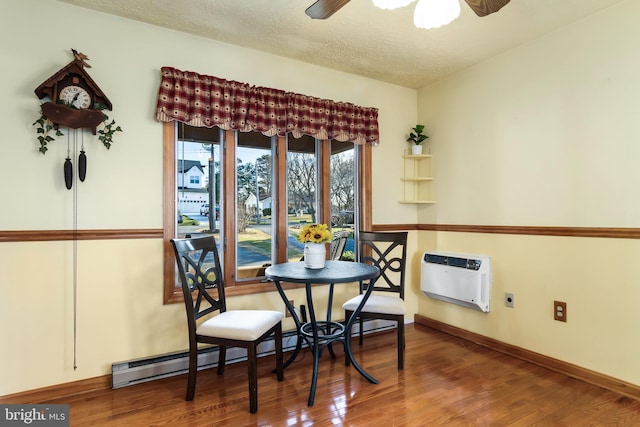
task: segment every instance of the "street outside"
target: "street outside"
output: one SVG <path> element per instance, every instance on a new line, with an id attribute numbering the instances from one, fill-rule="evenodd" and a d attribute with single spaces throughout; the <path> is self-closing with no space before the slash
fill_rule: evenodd
<path id="1" fill-rule="evenodd" d="M 252 248 L 251 242 L 269 240 L 272 232 L 270 219 L 262 219 L 262 224 L 251 224 L 247 226 L 246 233 L 240 233 L 238 237 L 239 242 L 238 249 L 238 266 L 260 266 L 271 261 L 270 254 Z M 200 234 L 210 234 L 208 224 L 209 220 L 208 216 L 204 216 L 197 213 L 184 213 L 184 215 L 200 224 L 196 225 L 179 225 L 179 233 L 180 237 L 188 235 L 195 237 Z M 297 257 L 297 253 L 301 257 L 303 253 L 304 244 L 298 241 L 296 237 L 297 231 L 302 225 L 308 222 L 306 219 L 295 221 L 289 221 L 289 227 L 288 246 L 290 256 Z M 220 222 L 215 220 L 216 231 L 212 234 L 218 239 Z M 347 243 L 346 251 L 353 251 L 353 241 L 351 238 Z"/>

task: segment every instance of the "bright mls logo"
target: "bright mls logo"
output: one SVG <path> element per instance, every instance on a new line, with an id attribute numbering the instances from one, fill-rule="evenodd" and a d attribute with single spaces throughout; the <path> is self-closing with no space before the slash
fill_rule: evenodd
<path id="1" fill-rule="evenodd" d="M 34 405 L 0 405 L 0 426 L 21 426 L 28 425 L 44 427 L 69 427 L 69 404 L 54 404 L 50 405 L 40 404 Z"/>

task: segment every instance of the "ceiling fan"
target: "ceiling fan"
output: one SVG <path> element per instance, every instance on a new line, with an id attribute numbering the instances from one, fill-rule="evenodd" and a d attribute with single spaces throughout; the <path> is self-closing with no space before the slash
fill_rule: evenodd
<path id="1" fill-rule="evenodd" d="M 351 0 L 318 0 L 307 8 L 305 12 L 307 15 L 314 19 L 327 19 L 350 1 Z M 497 12 L 511 0 L 464 0 L 468 5 L 478 16 L 482 17 Z"/>

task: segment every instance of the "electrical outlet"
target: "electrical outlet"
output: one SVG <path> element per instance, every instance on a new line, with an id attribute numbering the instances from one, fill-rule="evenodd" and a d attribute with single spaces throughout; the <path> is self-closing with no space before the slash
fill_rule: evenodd
<path id="1" fill-rule="evenodd" d="M 514 308 L 514 295 L 511 293 L 505 293 L 505 306 L 507 307 Z"/>
<path id="2" fill-rule="evenodd" d="M 289 310 L 285 307 L 285 317 L 292 317 L 292 315 Z M 295 307 L 294 302 L 294 300 L 289 300 L 289 302 L 291 305 L 291 306 Z"/>
<path id="3" fill-rule="evenodd" d="M 566 302 L 554 301 L 554 320 L 558 321 L 567 322 L 567 304 Z"/>

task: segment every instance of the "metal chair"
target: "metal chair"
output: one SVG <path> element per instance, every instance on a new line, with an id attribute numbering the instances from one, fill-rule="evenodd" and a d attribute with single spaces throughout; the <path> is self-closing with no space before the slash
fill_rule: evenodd
<path id="1" fill-rule="evenodd" d="M 404 320 L 405 310 L 404 297 L 406 258 L 407 232 L 368 232 L 360 231 L 358 236 L 360 248 L 358 256 L 360 262 L 375 265 L 380 269 L 380 276 L 374 283 L 373 291 L 359 315 L 359 344 L 363 345 L 363 319 L 381 319 L 395 321 L 397 325 L 398 357 L 398 369 L 402 370 L 404 366 Z M 364 291 L 371 283 L 366 281 L 360 288 L 360 294 L 344 303 L 342 307 L 345 311 L 345 319 L 349 319 L 360 303 Z M 346 364 L 350 364 L 347 359 Z"/>
<path id="2" fill-rule="evenodd" d="M 349 234 L 349 232 L 336 232 L 330 245 L 329 256 L 329 260 L 340 260 L 345 249 Z"/>
<path id="3" fill-rule="evenodd" d="M 329 260 L 340 260 L 345 249 L 350 232 L 335 232 L 329 248 Z M 300 259 L 300 261 L 304 261 L 304 254 Z"/>
<path id="4" fill-rule="evenodd" d="M 275 336 L 276 372 L 278 381 L 283 381 L 282 338 L 281 320 L 284 316 L 281 312 L 269 310 L 227 310 L 226 305 L 224 285 L 217 247 L 213 235 L 201 238 L 171 239 L 177 262 L 187 315 L 189 338 L 189 369 L 187 390 L 185 399 L 189 401 L 194 399 L 197 371 L 198 343 L 205 343 L 219 346 L 218 374 L 222 375 L 224 371 L 227 347 L 238 347 L 247 349 L 249 388 L 250 412 L 255 413 L 258 407 L 257 382 L 257 345 L 271 336 Z M 200 322 L 204 316 L 210 315 L 216 311 L 220 313 Z"/>

